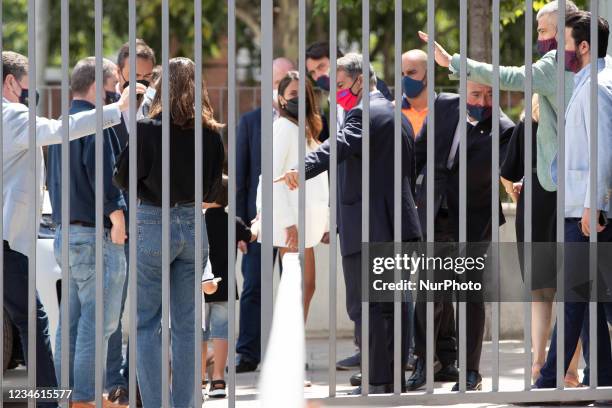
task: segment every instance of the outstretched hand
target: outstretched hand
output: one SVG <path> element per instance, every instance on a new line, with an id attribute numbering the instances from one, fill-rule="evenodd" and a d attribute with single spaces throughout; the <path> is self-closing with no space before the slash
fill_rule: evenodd
<path id="1" fill-rule="evenodd" d="M 435 59 L 436 63 L 441 66 L 447 68 L 449 67 L 452 59 L 452 56 L 438 43 L 434 41 Z M 422 31 L 418 31 L 418 35 L 423 42 L 428 43 L 429 39 L 428 34 Z"/>
<path id="2" fill-rule="evenodd" d="M 276 183 L 284 181 L 287 186 L 290 190 L 294 190 L 298 188 L 299 184 L 299 175 L 298 171 L 294 169 L 290 169 L 282 175 L 273 180 L 274 183 Z"/>

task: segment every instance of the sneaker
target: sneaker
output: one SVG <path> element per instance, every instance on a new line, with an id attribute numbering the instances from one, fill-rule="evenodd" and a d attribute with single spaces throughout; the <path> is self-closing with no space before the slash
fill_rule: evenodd
<path id="1" fill-rule="evenodd" d="M 116 386 L 109 391 L 107 399 L 111 402 L 121 406 L 129 406 L 129 396 L 128 391 L 125 387 L 121 386 Z"/>
<path id="2" fill-rule="evenodd" d="M 211 380 L 209 390 L 207 395 L 211 398 L 225 398 L 226 396 L 226 385 L 225 381 L 221 379 L 222 380 Z"/>
<path id="3" fill-rule="evenodd" d="M 359 351 L 357 353 L 351 356 L 337 362 L 336 365 L 337 370 L 346 371 L 360 368 L 361 359 L 361 355 Z"/>

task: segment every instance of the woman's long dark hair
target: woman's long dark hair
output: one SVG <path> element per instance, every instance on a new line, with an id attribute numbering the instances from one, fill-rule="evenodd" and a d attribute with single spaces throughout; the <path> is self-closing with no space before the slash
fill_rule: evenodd
<path id="1" fill-rule="evenodd" d="M 170 116 L 173 123 L 183 128 L 194 128 L 196 118 L 195 105 L 195 65 L 193 61 L 187 58 L 181 57 L 169 60 L 169 104 Z M 225 126 L 215 120 L 212 108 L 204 81 L 202 81 L 202 107 L 201 118 L 203 126 L 215 131 L 222 129 Z M 155 86 L 156 92 L 152 102 L 149 114 L 151 118 L 158 116 L 162 111 L 162 82 L 161 77 Z"/>
<path id="2" fill-rule="evenodd" d="M 306 138 L 309 143 L 312 141 L 318 143 L 320 133 L 323 127 L 318 105 L 315 97 L 313 88 L 309 80 L 306 80 L 305 86 L 306 92 Z M 289 71 L 285 77 L 280 82 L 278 88 L 278 93 L 279 97 L 283 95 L 290 83 L 294 81 L 299 81 L 299 72 L 295 71 Z M 280 115 L 288 119 L 298 125 L 298 120 L 287 113 L 284 109 L 280 109 Z"/>

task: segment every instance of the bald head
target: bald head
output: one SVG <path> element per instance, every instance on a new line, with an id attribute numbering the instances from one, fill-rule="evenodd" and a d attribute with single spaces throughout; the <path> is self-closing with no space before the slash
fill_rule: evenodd
<path id="1" fill-rule="evenodd" d="M 412 79 L 422 80 L 427 69 L 427 54 L 423 51 L 419 49 L 414 49 L 404 53 L 402 56 L 402 74 L 410 76 L 414 78 Z"/>
<path id="2" fill-rule="evenodd" d="M 284 57 L 280 57 L 273 60 L 273 89 L 277 89 L 280 82 L 287 74 L 290 70 L 295 70 L 295 66 L 292 61 Z"/>

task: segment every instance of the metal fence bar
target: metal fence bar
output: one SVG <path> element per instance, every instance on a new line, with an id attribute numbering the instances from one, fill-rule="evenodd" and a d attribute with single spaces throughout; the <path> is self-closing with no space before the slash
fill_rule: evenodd
<path id="1" fill-rule="evenodd" d="M 169 76 L 169 0 L 162 0 L 162 25 L 161 29 L 162 35 L 162 111 L 162 252 L 162 307 L 161 327 L 162 349 L 161 375 L 162 393 L 162 407 L 170 407 L 170 367 L 169 358 L 170 336 L 170 318 L 169 313 L 170 291 L 170 166 L 170 132 L 169 93 L 170 89 Z"/>
<path id="2" fill-rule="evenodd" d="M 493 0 L 492 9 L 492 49 L 493 79 L 492 83 L 493 93 L 492 104 L 493 108 L 492 119 L 492 163 L 491 170 L 492 174 L 491 178 L 492 182 L 491 200 L 492 216 L 492 239 L 493 247 L 492 268 L 494 283 L 499 289 L 500 268 L 499 267 L 499 248 L 498 244 L 500 235 L 499 226 L 499 178 L 500 156 L 499 152 L 500 138 L 500 87 L 499 74 L 500 52 L 500 0 Z M 500 303 L 498 298 L 497 301 L 491 302 L 491 311 L 492 319 L 491 323 L 492 337 L 492 391 L 499 391 L 499 345 L 500 313 Z"/>
<path id="3" fill-rule="evenodd" d="M 0 245 L 0 299 L 4 305 L 4 245 Z M 0 110 L 0 152 L 3 152 L 4 145 L 3 110 Z M 4 100 L 3 90 L 4 82 L 3 65 L 0 63 L 0 100 Z M 0 0 L 0 27 L 4 27 L 3 5 L 3 1 Z M 0 327 L 4 327 L 4 321 L 5 317 L 4 306 L 0 312 Z M 0 30 L 0 57 L 4 51 L 3 36 Z M 0 231 L 4 231 L 4 219 L 3 212 L 0 216 Z M 4 371 L 3 368 L 0 372 L 0 384 L 4 384 Z M 0 336 L 0 350 L 4 350 L 4 336 Z M 3 153 L 0 157 L 0 168 L 4 169 L 4 156 Z M 4 193 L 0 198 L 0 207 L 4 207 Z M 3 175 L 0 179 L 0 188 L 4 191 Z M 0 408 L 3 408 L 4 404 L 4 398 L 0 398 Z M 2 364 L 2 369 L 4 366 L 4 354 L 0 357 Z"/>
<path id="4" fill-rule="evenodd" d="M 70 102 L 69 87 L 69 0 L 61 0 L 61 46 L 62 68 L 61 107 L 62 116 L 61 177 L 62 186 L 61 197 L 61 220 L 70 220 L 70 152 L 68 119 Z M 61 231 L 61 251 L 62 277 L 61 290 L 63 302 L 61 302 L 61 350 L 64 351 L 61 356 L 61 374 L 60 383 L 62 389 L 70 389 L 70 353 L 66 351 L 70 349 L 70 309 L 69 304 L 70 292 L 69 241 L 70 222 L 64 222 Z M 69 401 L 62 401 L 63 408 L 69 408 Z"/>
<path id="5" fill-rule="evenodd" d="M 589 308 L 589 383 L 590 388 L 596 388 L 598 384 L 598 359 L 597 334 L 598 304 L 597 300 L 598 288 L 598 249 L 597 244 L 598 240 L 597 227 L 598 223 L 597 208 L 598 185 L 597 181 L 598 173 L 598 79 L 598 47 L 599 41 L 598 32 L 599 0 L 591 0 L 590 4 L 591 14 L 590 39 L 590 110 L 590 124 L 590 149 L 589 172 L 590 195 L 589 199 L 591 208 L 589 221 L 590 225 L 589 254 L 589 273 L 592 284 Z"/>
<path id="6" fill-rule="evenodd" d="M 329 176 L 329 184 L 330 188 L 329 195 L 330 204 L 329 241 L 329 333 L 329 365 L 328 369 L 329 383 L 328 394 L 330 398 L 336 396 L 336 340 L 337 320 L 336 316 L 337 306 L 337 242 L 338 238 L 337 231 L 337 128 L 336 81 L 337 51 L 337 0 L 330 0 L 329 32 L 330 38 L 329 46 L 330 68 L 330 84 L 329 137 L 330 153 Z"/>
<path id="7" fill-rule="evenodd" d="M 299 187 L 298 192 L 298 246 L 303 298 L 305 294 L 304 289 L 305 247 L 306 214 L 305 209 L 306 187 L 305 170 L 306 140 L 306 90 L 305 86 L 306 76 L 305 56 L 306 46 L 306 5 L 305 0 L 298 0 L 299 17 L 298 26 L 298 68 L 299 72 L 298 105 L 298 124 L 299 128 L 298 161 Z"/>
<path id="8" fill-rule="evenodd" d="M 401 82 L 402 30 L 402 0 L 395 0 L 395 32 L 394 79 L 395 87 L 394 92 L 396 104 L 395 103 L 394 128 L 394 229 L 395 253 L 400 253 L 402 236 L 401 237 L 402 215 L 401 205 L 402 185 L 402 126 L 402 114 L 401 109 L 402 91 Z M 395 394 L 399 395 L 401 392 L 402 382 L 402 361 L 401 357 L 402 353 L 402 330 L 401 311 L 403 306 L 402 301 L 402 293 L 399 291 L 394 291 L 394 298 L 393 330 L 394 336 L 393 343 L 394 383 L 393 388 Z M 395 269 L 395 281 L 400 282 L 400 273 L 399 269 Z"/>
<path id="9" fill-rule="evenodd" d="M 129 311 L 129 346 L 131 350 L 128 363 L 131 368 L 128 381 L 130 406 L 135 407 L 137 403 L 137 308 L 138 303 L 137 296 L 137 255 L 137 241 L 138 237 L 137 222 L 137 134 L 136 120 L 128 120 L 129 144 L 129 189 L 128 196 L 129 206 L 128 210 L 129 218 L 129 260 L 128 293 L 130 310 Z M 137 22 L 136 15 L 136 0 L 130 0 L 128 4 L 129 24 L 129 55 L 133 57 L 129 58 L 129 84 L 136 84 L 136 39 Z M 137 102 L 136 91 L 129 94 L 129 118 L 136 118 L 136 108 Z"/>
<path id="10" fill-rule="evenodd" d="M 273 130 L 272 126 L 273 112 L 271 103 L 273 82 L 272 76 L 273 51 L 271 46 L 265 46 L 273 43 L 273 0 L 262 0 L 261 5 L 261 30 L 262 34 L 261 59 L 261 112 L 262 116 L 261 121 L 262 130 L 261 144 L 270 148 L 261 148 L 261 170 L 262 174 L 261 181 L 262 202 L 261 227 L 261 260 L 262 264 L 261 307 L 261 361 L 265 358 L 266 349 L 272 324 L 273 304 L 273 263 L 273 189 L 272 180 L 273 176 L 272 157 L 273 142 L 271 143 Z"/>
<path id="11" fill-rule="evenodd" d="M 557 332 L 556 344 L 557 348 L 556 387 L 561 391 L 564 387 L 564 378 L 565 374 L 564 365 L 564 334 L 565 319 L 563 298 L 564 294 L 564 235 L 565 175 L 564 171 L 565 165 L 565 52 L 565 39 L 564 35 L 558 34 L 557 63 L 557 129 L 558 143 L 557 166 L 557 247 L 557 299 L 556 310 L 557 322 L 556 326 Z M 558 23 L 557 33 L 565 33 L 566 0 L 558 0 Z"/>
<path id="12" fill-rule="evenodd" d="M 369 15 L 370 9 L 369 4 L 369 0 L 362 0 L 362 35 L 363 65 L 362 71 L 363 79 L 362 102 L 362 173 L 362 242 L 364 243 L 361 264 L 362 264 L 362 308 L 361 313 L 362 317 L 361 354 L 362 380 L 362 395 L 368 395 L 369 389 L 369 308 L 369 300 L 367 287 L 368 277 L 368 261 L 369 225 L 370 195 L 369 191 L 370 171 L 370 129 L 369 125 L 370 121 L 369 109 L 370 99 L 370 63 L 369 46 L 370 26 Z"/>
<path id="13" fill-rule="evenodd" d="M 435 4 L 434 0 L 428 0 L 427 5 L 427 30 L 429 37 L 427 48 L 428 59 L 427 61 L 428 101 L 427 124 L 427 157 L 426 164 L 427 168 L 426 177 L 427 177 L 426 184 L 427 188 L 426 195 L 427 208 L 426 209 L 426 234 L 428 245 L 428 256 L 431 256 L 431 249 L 435 238 L 434 229 L 434 193 L 435 165 L 434 161 L 435 157 L 435 62 L 433 57 L 435 53 Z M 434 363 L 434 347 L 430 346 L 434 344 L 434 302 L 428 298 L 426 305 L 426 393 L 433 394 L 434 387 L 434 375 L 433 371 Z M 431 296 L 430 292 L 427 297 Z"/>
<path id="14" fill-rule="evenodd" d="M 485 404 L 506 403 L 510 402 L 514 404 L 530 402 L 573 401 L 608 400 L 612 387 L 599 387 L 595 389 L 584 387 L 566 390 L 548 389 L 489 392 L 468 392 L 464 393 L 446 392 L 433 394 L 425 392 L 412 392 L 400 395 L 391 394 L 379 395 L 340 397 L 322 400 L 326 407 L 337 406 L 355 407 L 364 406 L 405 406 L 407 401 L 414 406 L 449 406 L 456 405 L 459 400 L 461 404 L 476 403 Z"/>
<path id="15" fill-rule="evenodd" d="M 37 358 L 35 341 L 37 332 L 36 321 L 36 256 L 38 205 L 34 205 L 30 222 L 31 251 L 28 255 L 28 343 L 27 349 L 28 362 L 27 366 L 28 380 L 28 386 L 32 389 L 36 387 L 36 364 Z M 39 181 L 37 156 L 36 129 L 36 104 L 32 102 L 29 106 L 28 138 L 29 142 L 28 157 L 30 163 L 31 181 L 29 195 L 30 202 L 39 203 Z M 29 76 L 29 89 L 36 89 L 36 33 L 35 0 L 28 0 L 28 52 L 29 72 L 33 74 Z M 28 400 L 28 408 L 34 408 L 36 399 L 32 398 Z"/>
<path id="16" fill-rule="evenodd" d="M 459 155 L 459 242 L 464 244 L 467 240 L 467 230 L 466 225 L 467 209 L 466 205 L 467 199 L 467 168 L 466 164 L 467 158 L 467 108 L 466 104 L 467 84 L 467 0 L 460 0 L 460 102 L 459 127 L 460 130 Z M 460 300 L 459 305 L 459 391 L 466 392 L 466 369 L 467 365 L 466 356 L 466 303 Z"/>
<path id="17" fill-rule="evenodd" d="M 236 404 L 236 393 L 235 340 L 236 294 L 236 240 L 235 231 L 236 209 L 236 127 L 237 109 L 236 76 L 236 8 L 235 0 L 228 0 L 228 111 L 228 203 L 229 207 L 228 212 L 228 375 L 228 407 L 233 408 Z"/>
<path id="18" fill-rule="evenodd" d="M 523 192 L 524 202 L 524 265 L 525 287 L 527 299 L 529 299 L 531 291 L 532 263 L 532 250 L 531 246 L 532 236 L 532 193 L 533 189 L 532 134 L 532 102 L 533 86 L 532 81 L 533 73 L 531 68 L 533 63 L 533 48 L 532 44 L 533 32 L 533 0 L 526 0 L 525 7 L 525 41 L 524 45 L 525 59 L 525 114 L 524 127 L 525 131 L 524 140 L 524 171 Z M 528 391 L 531 387 L 531 369 L 532 361 L 531 338 L 531 302 L 526 301 L 524 305 L 525 312 L 524 319 L 524 346 L 525 354 L 524 389 Z"/>
<path id="19" fill-rule="evenodd" d="M 103 199 L 104 195 L 103 180 L 103 150 L 104 138 L 102 125 L 103 121 L 102 112 L 104 88 L 102 67 L 103 61 L 102 34 L 102 0 L 95 0 L 95 16 L 94 28 L 95 67 L 96 101 L 95 165 L 95 270 L 96 274 L 95 281 L 95 292 L 96 296 L 95 307 L 95 331 L 96 335 L 95 348 L 95 399 L 97 408 L 102 408 L 102 404 L 106 355 L 106 343 L 104 333 L 104 238 L 104 204 Z"/>
<path id="20" fill-rule="evenodd" d="M 195 249 L 194 300 L 194 386 L 194 406 L 202 407 L 202 354 L 207 357 L 207 349 L 202 351 L 202 301 L 203 295 L 201 281 L 205 265 L 203 261 L 203 217 L 201 205 L 203 201 L 203 185 L 202 181 L 203 175 L 203 125 L 199 114 L 202 110 L 202 0 L 194 0 L 194 58 L 195 62 L 194 89 L 196 119 L 194 123 L 194 129 L 195 137 L 194 142 L 195 158 L 194 169 L 195 173 L 194 177 L 195 183 L 194 189 Z M 231 235 L 228 235 L 228 242 L 236 242 L 230 240 Z"/>

